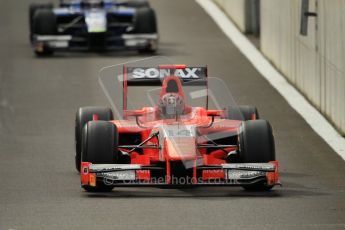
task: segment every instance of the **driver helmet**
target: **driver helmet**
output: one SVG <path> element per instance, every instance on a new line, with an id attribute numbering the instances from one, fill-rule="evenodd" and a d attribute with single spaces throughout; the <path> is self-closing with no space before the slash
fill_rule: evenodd
<path id="1" fill-rule="evenodd" d="M 185 106 L 184 98 L 180 95 L 177 93 L 167 93 L 161 97 L 159 104 L 159 110 L 161 115 L 166 118 L 172 118 L 178 115 L 184 114 Z"/>

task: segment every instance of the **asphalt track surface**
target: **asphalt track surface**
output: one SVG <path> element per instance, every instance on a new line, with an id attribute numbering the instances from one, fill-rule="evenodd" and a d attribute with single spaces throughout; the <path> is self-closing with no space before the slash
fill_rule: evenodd
<path id="1" fill-rule="evenodd" d="M 177 62 L 193 65 L 208 64 L 212 76 L 222 77 L 240 104 L 252 104 L 258 107 L 262 117 L 271 122 L 275 132 L 277 155 L 281 165 L 281 179 L 284 186 L 275 188 L 272 192 L 256 193 L 245 192 L 240 188 L 215 187 L 188 189 L 129 188 L 117 188 L 107 194 L 89 194 L 80 189 L 79 177 L 74 168 L 74 115 L 78 106 L 93 105 L 108 105 L 97 81 L 97 73 L 101 67 L 143 57 L 134 52 L 94 53 L 61 53 L 51 58 L 36 58 L 29 46 L 27 12 L 29 1 L 1 0 L 0 12 L 0 229 L 188 229 L 345 229 L 345 162 L 316 135 L 306 123 L 256 71 L 222 33 L 209 17 L 193 0 L 155 0 L 151 3 L 157 11 L 161 38 L 159 54 L 172 57 Z"/>

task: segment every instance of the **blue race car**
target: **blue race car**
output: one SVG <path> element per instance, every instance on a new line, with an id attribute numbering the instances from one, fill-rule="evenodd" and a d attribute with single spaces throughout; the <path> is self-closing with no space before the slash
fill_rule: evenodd
<path id="1" fill-rule="evenodd" d="M 53 4 L 31 4 L 29 9 L 30 31 L 30 37 L 31 43 L 35 52 L 38 56 L 53 54 L 56 50 L 78 50 L 76 51 L 89 50 L 97 51 L 112 50 L 122 48 L 136 49 L 140 52 L 155 52 L 157 48 L 158 36 L 155 11 L 150 6 L 148 2 L 144 0 L 129 0 L 125 1 L 113 0 L 74 0 L 67 2 L 60 0 L 59 7 L 54 8 Z"/>

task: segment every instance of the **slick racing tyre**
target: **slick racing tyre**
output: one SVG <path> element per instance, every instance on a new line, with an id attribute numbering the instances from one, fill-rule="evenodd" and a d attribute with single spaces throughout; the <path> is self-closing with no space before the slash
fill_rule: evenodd
<path id="1" fill-rule="evenodd" d="M 146 0 L 132 0 L 128 2 L 127 5 L 128 7 L 139 8 L 144 7 L 148 7 L 150 6 L 148 1 Z"/>
<path id="2" fill-rule="evenodd" d="M 30 38 L 31 43 L 33 39 L 33 20 L 35 12 L 39 9 L 53 9 L 53 4 L 51 3 L 44 4 L 32 3 L 29 7 L 29 20 Z"/>
<path id="3" fill-rule="evenodd" d="M 134 29 L 133 33 L 138 34 L 156 34 L 157 32 L 157 28 L 156 15 L 154 10 L 148 7 L 141 7 L 143 8 L 138 8 L 136 11 L 136 15 L 134 25 Z M 156 51 L 156 46 L 151 44 L 147 46 L 139 49 L 138 51 L 141 53 L 152 53 Z"/>
<path id="4" fill-rule="evenodd" d="M 257 108 L 253 106 L 245 105 L 241 105 L 237 107 L 235 106 L 229 106 L 228 109 L 228 119 L 235 120 L 245 120 L 243 121 L 252 120 L 255 116 L 255 120 L 259 119 L 259 114 Z"/>
<path id="5" fill-rule="evenodd" d="M 75 158 L 75 165 L 76 169 L 80 172 L 81 157 L 82 139 L 82 131 L 84 126 L 88 121 L 92 121 L 93 119 L 93 115 L 96 115 L 98 120 L 109 121 L 114 119 L 113 114 L 110 108 L 97 106 L 91 106 L 87 107 L 83 107 L 79 108 L 76 114 L 75 123 L 75 151 L 76 149 Z"/>
<path id="6" fill-rule="evenodd" d="M 275 160 L 275 150 L 274 139 L 272 129 L 270 124 L 265 120 L 253 120 L 243 122 L 240 129 L 239 138 L 239 149 L 240 161 L 243 163 L 265 163 Z M 264 183 L 260 182 L 255 184 L 242 186 L 247 190 L 262 191 L 269 190 L 274 186 L 269 186 Z"/>
<path id="7" fill-rule="evenodd" d="M 34 14 L 33 19 L 32 29 L 33 35 L 55 35 L 57 32 L 57 24 L 56 17 L 55 15 L 51 9 L 37 9 Z M 49 55 L 53 54 L 53 50 L 49 47 L 47 47 L 43 46 L 41 50 L 35 50 L 35 52 L 38 56 L 42 56 Z"/>
<path id="8" fill-rule="evenodd" d="M 113 123 L 105 121 L 90 121 L 83 127 L 82 144 L 82 162 L 90 162 L 96 164 L 113 164 L 117 162 L 117 158 L 118 134 L 117 127 Z M 96 187 L 88 186 L 83 186 L 84 189 L 89 192 L 104 192 L 111 191 L 114 186 L 106 184 L 104 181 L 97 181 Z"/>

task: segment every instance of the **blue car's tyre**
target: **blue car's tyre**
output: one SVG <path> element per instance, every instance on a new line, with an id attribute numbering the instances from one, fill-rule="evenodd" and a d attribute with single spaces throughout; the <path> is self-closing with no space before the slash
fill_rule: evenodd
<path id="1" fill-rule="evenodd" d="M 35 12 L 39 9 L 53 9 L 53 4 L 51 3 L 44 4 L 36 3 L 31 3 L 29 7 L 29 20 L 30 38 L 31 43 L 33 39 L 33 20 Z"/>
<path id="2" fill-rule="evenodd" d="M 50 9 L 39 9 L 35 11 L 33 18 L 33 34 L 36 35 L 53 35 L 57 34 L 57 22 L 56 17 L 52 10 Z M 49 55 L 53 54 L 54 50 L 50 47 L 46 46 L 42 46 L 40 50 L 36 49 L 35 52 L 38 56 L 42 56 Z"/>
<path id="3" fill-rule="evenodd" d="M 148 7 L 137 8 L 134 24 L 134 29 L 133 33 L 138 34 L 157 34 L 158 29 L 157 28 L 156 15 L 154 10 Z M 151 53 L 155 52 L 157 48 L 156 45 L 149 44 L 148 46 L 139 48 L 138 51 L 141 53 Z"/>
<path id="4" fill-rule="evenodd" d="M 148 7 L 150 6 L 148 1 L 146 0 L 130 0 L 129 2 L 128 0 L 127 6 L 130 7 L 139 8 L 144 7 Z"/>

